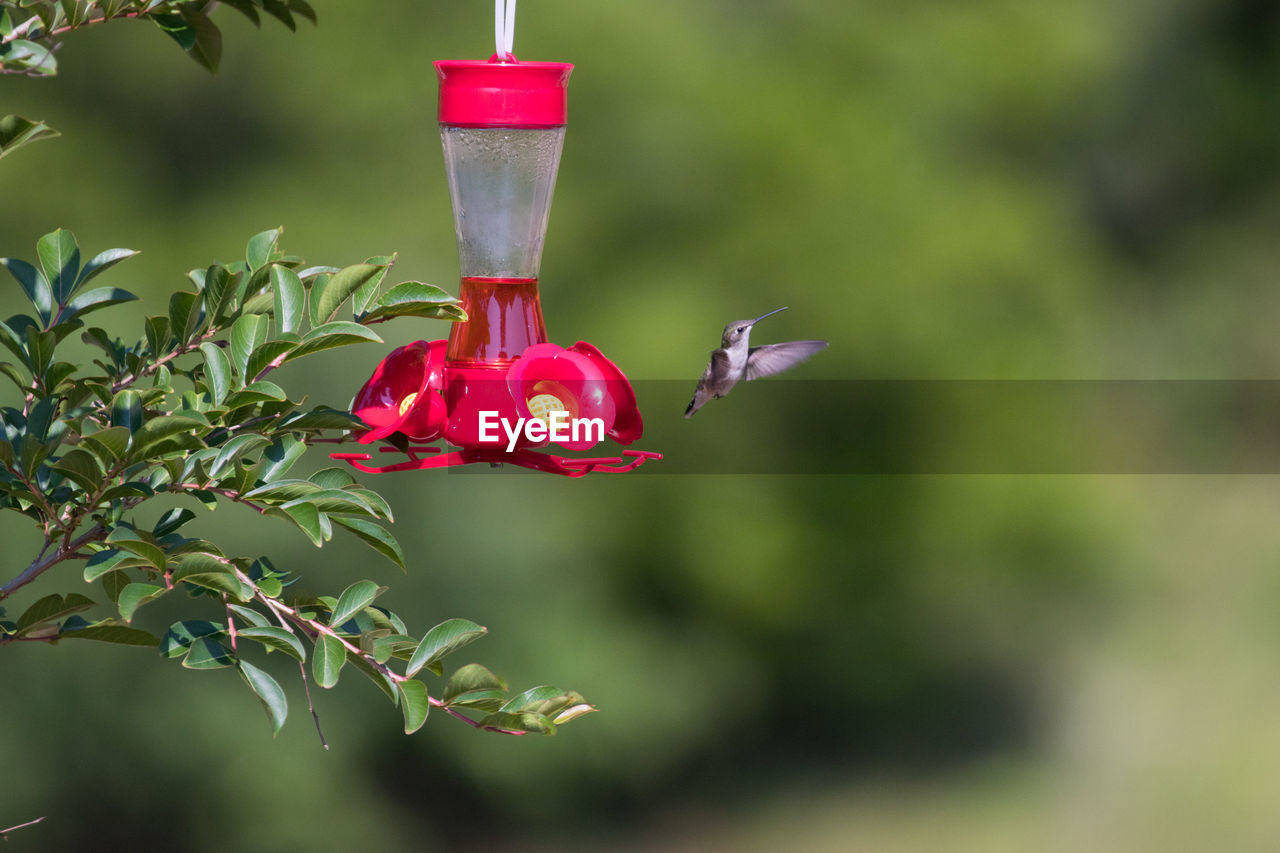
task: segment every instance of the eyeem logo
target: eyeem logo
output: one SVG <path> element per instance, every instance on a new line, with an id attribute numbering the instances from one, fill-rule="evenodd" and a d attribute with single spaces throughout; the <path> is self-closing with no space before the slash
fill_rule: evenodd
<path id="1" fill-rule="evenodd" d="M 570 418 L 569 413 L 563 410 L 552 410 L 545 413 L 544 417 L 517 418 L 513 424 L 509 419 L 500 417 L 498 411 L 479 411 L 479 441 L 498 443 L 503 437 L 497 433 L 500 426 L 507 439 L 506 452 L 512 452 L 521 434 L 531 443 L 538 443 L 548 440 L 555 443 L 578 442 L 586 441 L 596 443 L 604 440 L 605 428 L 603 418 Z"/>

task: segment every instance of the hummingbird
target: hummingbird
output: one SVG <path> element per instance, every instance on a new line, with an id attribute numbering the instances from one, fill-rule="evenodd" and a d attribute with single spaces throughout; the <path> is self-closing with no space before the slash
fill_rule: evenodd
<path id="1" fill-rule="evenodd" d="M 734 322 L 724 327 L 721 348 L 711 351 L 711 359 L 698 382 L 694 395 L 684 415 L 689 418 L 710 399 L 723 397 L 741 380 L 749 381 L 778 373 L 797 365 L 829 345 L 826 340 L 804 340 L 750 347 L 749 338 L 752 327 L 762 319 L 788 309 L 784 307 L 766 313 L 754 319 Z"/>

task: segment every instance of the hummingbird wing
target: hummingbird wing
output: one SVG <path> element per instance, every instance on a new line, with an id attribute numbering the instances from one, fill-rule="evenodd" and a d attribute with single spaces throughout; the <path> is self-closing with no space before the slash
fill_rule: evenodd
<path id="1" fill-rule="evenodd" d="M 699 380 L 693 397 L 685 413 L 685 417 L 689 418 L 710 399 L 723 395 L 714 393 L 715 377 L 720 376 L 727 376 L 730 366 L 728 354 L 724 349 L 717 349 L 711 352 L 711 360 Z"/>
<path id="2" fill-rule="evenodd" d="M 745 371 L 745 380 L 750 381 L 761 377 L 773 375 L 788 369 L 806 360 L 819 351 L 828 347 L 828 342 L 824 340 L 805 340 L 765 345 L 750 348 Z"/>

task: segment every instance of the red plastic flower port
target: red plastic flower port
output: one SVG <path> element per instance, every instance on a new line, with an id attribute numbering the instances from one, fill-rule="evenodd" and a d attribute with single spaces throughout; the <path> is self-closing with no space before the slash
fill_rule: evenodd
<path id="1" fill-rule="evenodd" d="M 569 420 L 598 419 L 603 423 L 604 433 L 622 445 L 630 444 L 642 435 L 643 425 L 632 387 L 620 369 L 594 346 L 581 341 L 566 349 L 551 343 L 529 346 L 510 367 L 507 378 L 508 388 L 522 417 L 534 417 L 547 422 L 552 411 L 567 411 Z M 569 450 L 586 450 L 597 444 L 589 429 L 579 434 L 579 440 L 555 441 Z"/>
<path id="2" fill-rule="evenodd" d="M 419 341 L 397 348 L 381 361 L 372 376 L 356 394 L 351 411 L 372 429 L 357 438 L 360 443 L 369 443 L 386 438 L 398 432 L 416 441 L 431 441 L 443 434 L 447 420 L 447 408 L 442 394 L 447 341 Z"/>

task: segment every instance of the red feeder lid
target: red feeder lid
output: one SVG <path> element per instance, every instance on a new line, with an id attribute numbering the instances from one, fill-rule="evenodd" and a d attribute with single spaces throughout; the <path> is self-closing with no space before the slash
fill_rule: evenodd
<path id="1" fill-rule="evenodd" d="M 496 55 L 487 61 L 470 60 L 438 61 L 434 63 L 440 80 L 438 118 L 441 124 L 475 127 L 553 127 L 565 125 L 567 120 L 567 84 L 573 65 L 566 63 L 516 61 L 514 56 L 500 61 Z"/>

